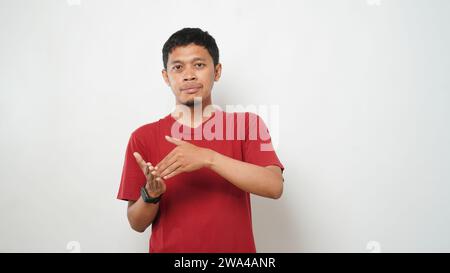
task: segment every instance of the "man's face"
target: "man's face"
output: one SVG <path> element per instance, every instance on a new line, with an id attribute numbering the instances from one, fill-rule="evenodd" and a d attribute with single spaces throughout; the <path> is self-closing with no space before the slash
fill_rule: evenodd
<path id="1" fill-rule="evenodd" d="M 210 104 L 211 102 L 211 92 L 214 82 L 220 79 L 221 65 L 218 64 L 214 67 L 213 59 L 205 47 L 192 44 L 190 45 L 177 47 L 169 53 L 167 65 L 167 70 L 162 71 L 163 77 L 165 81 L 171 88 L 176 98 L 177 104 L 181 104 L 189 106 L 194 106 L 194 97 L 201 97 L 203 103 Z"/>

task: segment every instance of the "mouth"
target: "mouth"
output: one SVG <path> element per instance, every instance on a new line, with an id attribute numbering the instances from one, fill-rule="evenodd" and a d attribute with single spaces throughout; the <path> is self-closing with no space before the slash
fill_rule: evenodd
<path id="1" fill-rule="evenodd" d="M 197 87 L 198 88 L 193 88 L 185 89 L 181 90 L 181 92 L 189 94 L 192 94 L 197 92 L 201 89 Z"/>
<path id="2" fill-rule="evenodd" d="M 190 86 L 187 86 L 183 88 L 182 87 L 180 91 L 183 93 L 190 94 L 196 93 L 203 87 L 200 85 L 194 85 Z"/>

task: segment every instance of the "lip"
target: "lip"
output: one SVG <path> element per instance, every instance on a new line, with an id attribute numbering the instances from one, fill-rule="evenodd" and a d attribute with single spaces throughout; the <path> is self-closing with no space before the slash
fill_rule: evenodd
<path id="1" fill-rule="evenodd" d="M 186 85 L 181 88 L 180 91 L 184 93 L 191 94 L 198 92 L 202 87 L 202 85 L 200 84 L 188 84 L 190 85 Z"/>
<path id="2" fill-rule="evenodd" d="M 182 90 L 183 93 L 192 94 L 197 92 L 201 89 L 198 87 L 197 88 L 193 88 L 185 89 Z"/>

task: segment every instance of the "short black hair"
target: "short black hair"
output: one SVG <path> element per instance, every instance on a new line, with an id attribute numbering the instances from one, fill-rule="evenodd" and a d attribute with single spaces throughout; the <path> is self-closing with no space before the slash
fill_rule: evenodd
<path id="1" fill-rule="evenodd" d="M 182 46 L 186 46 L 192 43 L 199 46 L 203 46 L 208 51 L 212 58 L 215 66 L 219 63 L 219 50 L 216 43 L 215 39 L 206 31 L 204 31 L 199 28 L 184 28 L 171 35 L 164 45 L 162 50 L 163 58 L 164 69 L 167 69 L 168 55 L 177 47 Z"/>

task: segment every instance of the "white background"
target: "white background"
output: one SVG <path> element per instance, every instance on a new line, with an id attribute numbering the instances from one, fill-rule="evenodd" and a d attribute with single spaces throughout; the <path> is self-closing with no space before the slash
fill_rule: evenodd
<path id="1" fill-rule="evenodd" d="M 200 1 L 0 0 L 0 252 L 31 252 L 147 252 L 150 229 L 142 234 L 131 231 L 126 218 L 126 202 L 116 200 L 126 145 L 132 131 L 169 113 L 174 105 L 173 95 L 162 79 L 162 45 L 172 33 L 184 27 L 199 27 L 210 32 L 218 43 L 223 71 L 222 77 L 213 90 L 213 103 L 220 105 L 278 105 L 280 112 L 277 153 L 286 168 L 284 195 L 278 201 L 252 196 L 254 230 L 258 252 L 413 252 L 450 251 L 450 132 L 449 128 L 450 80 L 450 1 L 379 0 L 241 1 Z"/>

